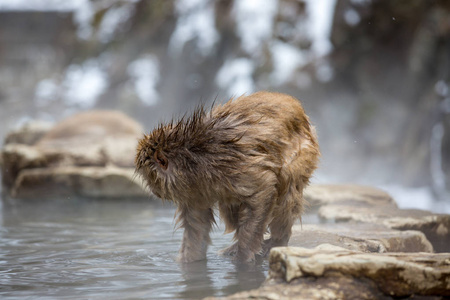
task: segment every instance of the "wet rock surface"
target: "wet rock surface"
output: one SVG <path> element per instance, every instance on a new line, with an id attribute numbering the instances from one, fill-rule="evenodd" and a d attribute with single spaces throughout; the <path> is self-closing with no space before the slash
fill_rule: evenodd
<path id="1" fill-rule="evenodd" d="M 333 219 L 337 222 L 346 222 L 350 221 L 372 223 L 377 224 L 381 224 L 389 228 L 401 230 L 415 230 L 423 232 L 434 247 L 437 252 L 450 252 L 450 215 L 436 214 L 425 211 L 410 209 L 398 209 L 390 207 L 381 206 L 377 207 L 349 207 L 338 205 L 322 206 L 319 210 L 319 216 L 325 219 Z"/>
<path id="2" fill-rule="evenodd" d="M 353 185 L 316 185 L 308 188 L 305 192 L 305 197 L 309 202 L 312 210 L 317 210 L 320 218 L 325 222 L 349 224 L 346 227 L 353 228 L 360 226 L 370 226 L 360 224 L 370 224 L 396 230 L 405 231 L 410 230 L 422 232 L 433 246 L 436 252 L 450 252 L 450 215 L 432 213 L 427 211 L 412 209 L 402 209 L 398 208 L 393 199 L 385 192 L 376 188 Z"/>
<path id="3" fill-rule="evenodd" d="M 378 253 L 393 252 L 426 252 L 430 253 L 434 252 L 433 247 L 422 232 L 410 230 L 404 231 L 390 229 L 382 225 L 372 224 L 319 224 L 317 225 L 305 225 L 301 226 L 297 225 L 293 227 L 293 233 L 289 243 L 290 246 L 298 246 L 308 248 L 313 248 L 325 243 L 351 250 L 365 252 L 374 252 Z"/>
<path id="4" fill-rule="evenodd" d="M 240 293 L 231 296 L 226 299 L 390 299 L 402 297 L 409 297 L 413 299 L 436 299 L 450 295 L 450 260 L 448 254 L 426 254 L 422 253 L 414 254 L 394 253 L 370 254 L 346 250 L 338 247 L 324 245 L 316 249 L 294 248 L 289 247 L 272 249 L 270 257 L 270 271 L 264 286 L 259 289 Z"/>
<path id="5" fill-rule="evenodd" d="M 60 167 L 52 169 L 46 168 L 38 168 L 22 170 L 17 178 L 13 188 L 13 196 L 20 199 L 55 198 L 61 197 L 96 198 L 125 198 L 144 197 L 149 196 L 143 190 L 138 181 L 134 180 L 134 170 L 130 168 L 120 168 L 112 166 L 106 167 Z"/>
<path id="6" fill-rule="evenodd" d="M 282 247 L 275 249 L 271 252 L 271 260 L 268 281 L 280 279 L 288 283 L 300 277 L 315 277 L 343 275 L 359 278 L 367 278 L 373 281 L 383 293 L 391 296 L 404 297 L 414 294 L 421 295 L 437 295 L 450 296 L 450 260 L 448 254 L 409 254 L 399 253 L 369 254 L 345 250 L 332 246 L 315 249 L 311 249 Z"/>
<path id="7" fill-rule="evenodd" d="M 305 198 L 309 201 L 310 211 L 317 211 L 322 223 L 311 225 L 307 224 L 295 225 L 288 247 L 272 248 L 269 259 L 270 269 L 266 280 L 260 288 L 231 295 L 224 299 L 396 299 L 400 298 L 417 299 L 447 299 L 450 295 L 450 253 L 449 215 L 435 214 L 425 211 L 399 209 L 392 198 L 386 193 L 376 188 L 352 185 L 314 185 L 305 190 Z"/>
<path id="8" fill-rule="evenodd" d="M 306 299 L 321 299 L 325 300 L 344 299 L 392 299 L 391 297 L 387 297 L 377 290 L 376 286 L 367 280 L 357 280 L 347 277 L 325 278 L 307 278 L 297 279 L 294 284 L 273 283 L 269 285 L 267 284 L 258 289 L 243 292 L 232 295 L 225 298 L 232 300 L 254 299 L 263 300 Z M 215 298 L 205 298 L 210 300 Z"/>
<path id="9" fill-rule="evenodd" d="M 304 191 L 304 196 L 311 208 L 317 208 L 325 205 L 338 204 L 350 206 L 365 207 L 369 207 L 383 205 L 397 207 L 396 203 L 389 194 L 379 189 L 369 186 L 353 185 L 349 184 L 345 185 L 330 185 L 319 184 L 310 186 Z"/>
<path id="10" fill-rule="evenodd" d="M 2 181 L 5 192 L 13 198 L 44 198 L 77 197 L 98 198 L 149 197 L 140 181 L 134 177 L 134 155 L 137 142 L 143 131 L 140 125 L 123 114 L 115 111 L 92 111 L 74 115 L 46 130 L 40 125 L 29 125 L 8 135 L 2 150 Z"/>

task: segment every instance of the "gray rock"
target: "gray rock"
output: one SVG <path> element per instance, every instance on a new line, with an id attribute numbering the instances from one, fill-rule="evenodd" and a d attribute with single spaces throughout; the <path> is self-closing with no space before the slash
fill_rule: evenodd
<path id="1" fill-rule="evenodd" d="M 436 252 L 450 252 L 450 216 L 431 213 L 426 211 L 407 209 L 408 210 L 399 209 L 390 195 L 379 189 L 371 187 L 352 185 L 311 185 L 305 191 L 305 198 L 310 204 L 312 211 L 318 210 L 319 217 L 328 222 L 337 222 L 341 223 L 352 222 L 357 224 L 351 224 L 343 227 L 361 227 L 363 223 L 374 224 L 386 228 L 404 231 L 412 230 L 422 232 L 431 243 Z M 408 251 L 404 249 L 391 251 Z"/>
<path id="2" fill-rule="evenodd" d="M 19 128 L 8 133 L 4 140 L 4 144 L 18 144 L 33 145 L 49 131 L 52 127 L 52 123 L 37 121 L 33 121 L 35 122 L 30 122 Z"/>
<path id="3" fill-rule="evenodd" d="M 295 225 L 288 247 L 273 248 L 270 254 L 270 270 L 267 279 L 260 288 L 231 295 L 224 299 L 390 299 L 406 297 L 410 299 L 442 299 L 450 294 L 450 253 L 433 254 L 432 251 L 445 251 L 449 244 L 449 216 L 416 210 L 401 210 L 387 193 L 375 188 L 350 185 L 314 185 L 305 190 L 305 196 L 310 203 L 311 211 L 317 209 L 320 217 L 328 223 L 312 225 Z"/>
<path id="4" fill-rule="evenodd" d="M 293 226 L 293 233 L 289 242 L 289 246 L 309 248 L 314 248 L 325 243 L 351 250 L 365 252 L 376 252 L 380 253 L 389 252 L 433 252 L 433 247 L 422 232 L 409 230 L 407 231 L 394 230 L 382 225 L 374 224 L 348 224 L 344 223 L 342 224 L 298 225 Z"/>
<path id="5" fill-rule="evenodd" d="M 347 222 L 351 221 L 355 222 L 381 224 L 389 228 L 400 230 L 415 230 L 423 232 L 434 248 L 435 252 L 450 252 L 450 215 L 436 214 L 426 211 L 410 209 L 400 209 L 390 206 L 383 205 L 375 207 L 361 207 L 341 205 L 329 205 L 319 208 L 319 216 L 324 219 L 333 220 L 337 222 Z"/>
<path id="6" fill-rule="evenodd" d="M 208 297 L 204 300 L 222 299 L 235 300 L 300 300 L 338 300 L 354 299 L 356 300 L 391 299 L 380 292 L 374 284 L 369 281 L 360 280 L 358 281 L 348 277 L 331 277 L 325 278 L 321 277 L 312 279 L 297 279 L 295 284 L 277 283 L 269 283 L 257 289 L 242 292 L 231 295 L 227 297 L 219 298 Z"/>
<path id="7" fill-rule="evenodd" d="M 450 296 L 450 254 L 436 254 L 418 253 L 414 254 L 396 253 L 361 253 L 325 244 L 314 249 L 287 247 L 273 248 L 270 254 L 270 268 L 268 277 L 263 286 L 257 289 L 238 293 L 221 299 L 306 299 L 310 300 L 329 299 L 392 299 L 400 297 L 407 297 L 411 299 L 440 299 L 444 296 Z"/>
<path id="8" fill-rule="evenodd" d="M 386 296 L 405 297 L 412 295 L 441 296 L 450 296 L 450 254 L 396 253 L 371 254 L 345 250 L 337 247 L 322 247 L 322 249 L 311 249 L 287 247 L 272 249 L 270 256 L 270 269 L 267 281 L 276 280 L 281 280 L 287 283 L 293 282 L 294 279 L 312 277 L 312 278 L 346 276 L 357 279 L 362 278 L 371 280 Z"/>
<path id="9" fill-rule="evenodd" d="M 17 176 L 22 169 L 40 167 L 46 165 L 45 159 L 42 153 L 34 147 L 22 144 L 7 144 L 2 150 L 1 154 L 2 158 L 2 182 L 4 187 L 9 188 L 13 185 L 15 181 Z"/>
<path id="10" fill-rule="evenodd" d="M 142 198 L 149 197 L 149 193 L 145 192 L 145 188 L 142 186 L 141 181 L 134 177 L 134 168 L 121 168 L 112 166 L 104 167 L 71 167 L 45 168 L 24 169 L 19 175 L 10 194 L 15 198 L 25 199 L 40 198 L 62 198 L 69 197 L 92 198 L 134 198 L 138 197 Z"/>
<path id="11" fill-rule="evenodd" d="M 304 196 L 306 200 L 312 208 L 320 207 L 320 206 L 332 204 L 343 204 L 351 206 L 362 206 L 389 205 L 395 207 L 397 206 L 395 202 L 389 194 L 379 189 L 370 186 L 352 185 L 342 185 L 320 184 L 311 185 L 306 188 L 304 192 Z"/>
<path id="12" fill-rule="evenodd" d="M 100 197 L 149 197 L 139 179 L 134 178 L 134 156 L 138 138 L 142 135 L 142 128 L 138 123 L 121 113 L 112 111 L 92 111 L 75 115 L 61 122 L 44 134 L 33 145 L 18 143 L 24 140 L 18 134 L 15 139 L 16 143 L 7 143 L 2 150 L 2 181 L 5 191 L 15 198 L 35 198 L 50 197 L 54 198 L 71 196 L 95 198 Z M 23 130 L 26 134 L 28 137 L 28 131 Z"/>
<path id="13" fill-rule="evenodd" d="M 59 162 L 53 161 L 52 164 L 66 165 L 105 165 L 109 163 L 123 167 L 134 167 L 134 158 L 137 141 L 143 134 L 143 129 L 139 124 L 122 113 L 114 111 L 91 111 L 75 115 L 59 123 L 46 134 L 37 142 L 36 146 L 41 152 L 54 154 L 55 152 L 63 154 Z"/>

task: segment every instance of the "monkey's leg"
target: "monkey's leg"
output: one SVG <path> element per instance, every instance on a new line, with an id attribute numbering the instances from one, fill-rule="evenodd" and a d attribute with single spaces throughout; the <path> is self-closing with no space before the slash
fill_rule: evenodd
<path id="1" fill-rule="evenodd" d="M 237 244 L 237 252 L 234 260 L 250 262 L 255 260 L 255 255 L 261 251 L 265 231 L 266 233 L 267 226 L 273 205 L 275 194 L 275 190 L 269 189 L 271 190 L 263 190 L 252 196 L 253 197 L 240 206 L 239 215 L 238 228 L 236 232 Z"/>
<path id="2" fill-rule="evenodd" d="M 211 241 L 209 235 L 214 219 L 213 211 L 211 208 L 207 209 L 190 209 L 186 207 L 179 210 L 178 222 L 181 222 L 180 227 L 184 228 L 182 243 L 179 253 L 178 261 L 183 262 L 190 262 L 205 259 L 207 248 Z"/>
<path id="3" fill-rule="evenodd" d="M 274 208 L 273 217 L 269 225 L 271 236 L 269 239 L 264 241 L 263 250 L 261 254 L 266 257 L 272 247 L 287 246 L 292 232 L 292 227 L 297 218 L 301 217 L 302 207 L 302 194 L 296 191 L 295 192 L 288 194 L 284 200 L 281 205 Z"/>
<path id="4" fill-rule="evenodd" d="M 219 209 L 220 215 L 225 224 L 225 233 L 230 233 L 238 229 L 238 219 L 240 206 L 238 205 L 227 204 L 223 203 L 219 203 Z M 220 251 L 220 255 L 231 256 L 236 255 L 238 247 L 236 242 L 234 244 Z"/>
<path id="5" fill-rule="evenodd" d="M 282 213 L 275 213 L 273 219 L 269 225 L 271 236 L 270 238 L 264 241 L 263 247 L 262 256 L 266 256 L 269 252 L 271 248 L 276 247 L 283 246 L 287 246 L 292 232 L 292 227 L 297 217 L 292 215 L 289 211 Z"/>

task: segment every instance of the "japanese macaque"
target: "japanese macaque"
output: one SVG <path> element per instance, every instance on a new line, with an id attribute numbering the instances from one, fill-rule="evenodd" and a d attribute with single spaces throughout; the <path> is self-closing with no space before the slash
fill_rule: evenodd
<path id="1" fill-rule="evenodd" d="M 206 259 L 207 246 L 211 243 L 209 233 L 215 221 L 213 209 L 217 207 L 226 227 L 226 233 L 235 231 L 235 243 L 221 252 L 237 261 L 252 262 L 257 255 L 265 256 L 273 246 L 286 246 L 290 238 L 292 225 L 301 215 L 303 208 L 303 189 L 308 185 L 311 175 L 317 166 L 320 153 L 315 131 L 299 101 L 285 93 L 259 92 L 248 96 L 241 96 L 222 105 L 213 106 L 209 112 L 201 106 L 189 117 L 161 125 L 139 141 L 135 161 L 137 171 L 154 194 L 159 198 L 172 201 L 177 205 L 178 223 L 184 230 L 179 257 L 179 262 L 189 262 Z M 268 229 L 271 237 L 263 240 Z"/>

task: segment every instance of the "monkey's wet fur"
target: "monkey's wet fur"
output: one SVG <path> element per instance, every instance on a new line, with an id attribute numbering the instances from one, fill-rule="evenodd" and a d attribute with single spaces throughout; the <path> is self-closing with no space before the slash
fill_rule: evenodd
<path id="1" fill-rule="evenodd" d="M 226 226 L 226 233 L 235 231 L 234 244 L 222 251 L 224 255 L 231 256 L 236 262 L 253 262 L 258 255 L 265 256 L 274 246 L 286 246 L 290 238 L 292 225 L 302 214 L 304 201 L 303 192 L 317 166 L 320 153 L 315 130 L 299 101 L 286 94 L 266 92 L 260 92 L 247 96 L 243 96 L 214 107 L 208 112 L 201 106 L 189 117 L 161 125 L 139 141 L 135 161 L 137 171 L 154 194 L 161 199 L 173 201 L 177 205 L 178 223 L 184 230 L 182 243 L 178 259 L 181 263 L 206 259 L 207 246 L 211 243 L 209 232 L 215 223 L 213 209 L 217 207 Z M 263 240 L 268 229 L 271 238 Z"/>

